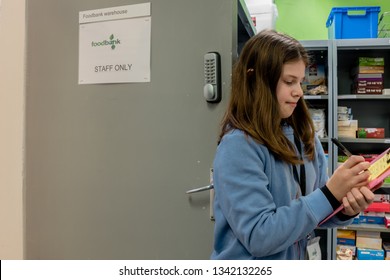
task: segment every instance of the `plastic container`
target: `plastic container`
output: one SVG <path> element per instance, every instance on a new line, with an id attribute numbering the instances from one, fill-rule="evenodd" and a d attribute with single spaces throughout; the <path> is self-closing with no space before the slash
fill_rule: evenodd
<path id="1" fill-rule="evenodd" d="M 358 6 L 354 7 L 336 7 L 332 8 L 325 26 L 328 28 L 328 39 L 341 39 L 364 38 L 377 38 L 378 34 L 378 15 L 380 11 L 380 6 L 363 6 L 359 7 Z"/>
<path id="2" fill-rule="evenodd" d="M 278 12 L 277 7 L 271 0 L 246 0 L 246 4 L 249 12 L 254 24 L 257 34 L 264 29 L 275 29 L 276 20 L 278 16 Z"/>
<path id="3" fill-rule="evenodd" d="M 389 38 L 390 36 L 390 12 L 383 12 L 379 20 L 378 27 L 378 37 L 381 38 Z"/>

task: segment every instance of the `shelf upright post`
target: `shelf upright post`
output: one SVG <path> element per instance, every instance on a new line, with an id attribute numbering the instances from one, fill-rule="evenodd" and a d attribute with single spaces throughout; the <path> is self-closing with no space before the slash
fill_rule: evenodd
<path id="1" fill-rule="evenodd" d="M 329 148 L 329 161 L 331 165 L 329 170 L 331 171 L 329 175 L 331 176 L 337 167 L 337 161 L 338 155 L 337 150 L 331 142 L 331 138 L 338 138 L 338 127 L 337 122 L 338 118 L 337 114 L 338 110 L 338 78 L 337 74 L 338 72 L 337 45 L 336 40 L 330 38 L 329 42 L 330 46 L 330 58 L 332 66 L 332 76 L 331 80 L 332 86 L 331 95 L 329 99 L 329 108 L 331 108 L 330 121 L 330 134 L 328 142 Z M 330 248 L 329 252 L 330 254 L 329 259 L 334 260 L 336 259 L 337 233 L 337 229 L 335 228 L 329 231 L 330 235 L 328 245 Z"/>

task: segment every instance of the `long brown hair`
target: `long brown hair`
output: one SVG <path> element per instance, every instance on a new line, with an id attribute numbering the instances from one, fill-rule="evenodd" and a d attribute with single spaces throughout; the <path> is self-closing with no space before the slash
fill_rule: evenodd
<path id="1" fill-rule="evenodd" d="M 222 127 L 219 140 L 228 132 L 233 129 L 240 129 L 260 143 L 264 144 L 274 155 L 280 159 L 293 164 L 301 163 L 291 143 L 282 132 L 282 122 L 285 122 L 293 127 L 295 134 L 303 141 L 305 153 L 311 161 L 314 157 L 314 137 L 315 129 L 308 109 L 304 100 L 300 98 L 292 115 L 287 119 L 282 120 L 276 93 L 277 84 L 281 76 L 283 65 L 288 62 L 292 62 L 302 60 L 307 66 L 309 62 L 309 57 L 303 46 L 295 39 L 285 34 L 279 33 L 273 30 L 264 30 L 249 39 L 242 50 L 240 56 L 233 69 L 230 100 L 222 122 Z"/>

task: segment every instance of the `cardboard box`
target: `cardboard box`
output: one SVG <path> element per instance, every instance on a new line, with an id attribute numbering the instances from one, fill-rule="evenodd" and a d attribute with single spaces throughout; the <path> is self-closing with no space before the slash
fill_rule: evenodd
<path id="1" fill-rule="evenodd" d="M 356 242 L 355 240 L 356 236 L 356 232 L 353 230 L 344 230 L 338 229 L 337 232 L 337 244 L 340 245 L 344 245 L 355 246 Z"/>
<path id="2" fill-rule="evenodd" d="M 358 74 L 384 74 L 384 66 L 359 66 L 352 68 L 351 71 L 352 76 L 354 76 Z"/>
<path id="3" fill-rule="evenodd" d="M 381 87 L 377 88 L 373 87 L 358 87 L 352 90 L 353 95 L 354 94 L 382 94 L 383 90 Z"/>
<path id="4" fill-rule="evenodd" d="M 358 138 L 374 138 L 381 139 L 385 138 L 385 129 L 383 128 L 358 128 Z"/>
<path id="5" fill-rule="evenodd" d="M 377 202 L 385 202 L 390 203 L 390 194 L 374 194 L 374 203 Z M 390 213 L 389 214 L 390 216 Z"/>
<path id="6" fill-rule="evenodd" d="M 352 252 L 352 256 L 355 256 L 356 254 L 356 246 L 344 245 L 337 245 L 336 247 L 336 251 L 340 251 L 345 253 L 348 249 L 349 250 Z"/>
<path id="7" fill-rule="evenodd" d="M 351 112 L 351 108 L 344 106 L 338 106 L 337 109 L 337 113 L 348 114 L 352 113 Z"/>
<path id="8" fill-rule="evenodd" d="M 380 238 L 380 232 L 374 231 L 357 230 L 356 233 L 356 237 L 365 237 L 376 238 Z"/>
<path id="9" fill-rule="evenodd" d="M 368 206 L 365 210 L 364 212 L 389 212 L 390 214 L 390 203 L 388 202 L 374 202 Z"/>
<path id="10" fill-rule="evenodd" d="M 360 224 L 360 220 L 359 217 L 354 217 L 352 221 L 352 224 Z"/>
<path id="11" fill-rule="evenodd" d="M 371 71 L 375 72 L 376 70 L 381 71 L 383 69 L 376 69 L 376 67 L 385 67 L 383 66 L 359 66 L 359 68 L 352 69 L 352 76 L 354 76 L 354 81 L 351 86 L 351 90 L 352 94 L 383 94 L 384 83 L 383 74 L 381 73 L 377 73 L 365 74 L 357 71 Z M 366 77 L 370 75 L 374 76 L 376 75 L 377 77 Z"/>
<path id="12" fill-rule="evenodd" d="M 374 224 L 383 225 L 385 222 L 385 217 L 381 216 L 377 216 L 367 215 L 365 212 L 364 214 L 359 216 L 359 220 L 360 224 L 364 223 L 369 224 Z"/>
<path id="13" fill-rule="evenodd" d="M 361 66 L 384 66 L 384 57 L 359 57 L 358 61 L 358 65 Z"/>
<path id="14" fill-rule="evenodd" d="M 342 245 L 355 246 L 356 245 L 356 241 L 355 239 L 341 238 L 337 238 L 337 243 L 338 245 Z"/>
<path id="15" fill-rule="evenodd" d="M 370 162 L 374 161 L 373 160 L 379 156 L 379 154 L 359 154 L 365 158 L 365 161 Z"/>
<path id="16" fill-rule="evenodd" d="M 357 259 L 360 260 L 384 260 L 384 250 L 382 249 L 377 250 L 361 248 L 357 248 Z"/>
<path id="17" fill-rule="evenodd" d="M 337 114 L 338 120 L 339 121 L 347 121 L 351 119 L 351 115 L 349 114 L 339 113 Z"/>
<path id="18" fill-rule="evenodd" d="M 386 213 L 384 219 L 384 225 L 388 228 L 390 228 L 390 213 Z"/>
<path id="19" fill-rule="evenodd" d="M 342 238 L 355 239 L 356 235 L 356 231 L 354 230 L 348 230 L 338 229 L 337 232 L 337 236 L 338 238 Z"/>
<path id="20" fill-rule="evenodd" d="M 325 69 L 324 65 L 314 63 L 306 67 L 305 74 L 305 78 L 302 84 L 302 88 L 305 93 L 309 92 L 308 91 L 321 85 L 325 85 Z"/>
<path id="21" fill-rule="evenodd" d="M 376 250 L 382 249 L 382 239 L 380 238 L 374 238 L 361 236 L 357 236 L 359 237 L 356 237 L 356 247 L 360 248 L 371 249 L 378 249 Z"/>
<path id="22" fill-rule="evenodd" d="M 358 129 L 358 120 L 348 120 L 346 121 L 338 121 L 338 135 L 339 137 L 352 138 L 356 138 L 356 134 Z"/>
<path id="23" fill-rule="evenodd" d="M 385 259 L 390 260 L 390 242 L 383 242 L 383 249 L 385 253 Z"/>
<path id="24" fill-rule="evenodd" d="M 351 129 L 347 130 L 342 130 L 338 132 L 338 136 L 341 138 L 348 138 L 353 139 L 357 138 L 356 136 L 356 132 L 358 131 Z"/>
<path id="25" fill-rule="evenodd" d="M 339 130 L 346 130 L 350 128 L 353 128 L 358 129 L 358 120 L 347 120 L 345 121 L 338 121 L 338 126 Z"/>
<path id="26" fill-rule="evenodd" d="M 341 245 L 337 245 L 336 248 L 336 259 L 339 260 L 353 260 L 353 258 L 356 254 L 356 248 L 355 246 Z"/>

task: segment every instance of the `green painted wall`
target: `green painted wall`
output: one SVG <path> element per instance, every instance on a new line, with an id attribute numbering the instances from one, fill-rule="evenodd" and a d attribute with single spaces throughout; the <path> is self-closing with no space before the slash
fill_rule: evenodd
<path id="1" fill-rule="evenodd" d="M 373 0 L 322 0 L 275 0 L 279 15 L 276 22 L 276 28 L 277 30 L 288 34 L 300 40 L 305 40 L 328 39 L 328 31 L 326 27 L 326 22 L 330 12 L 333 7 L 344 7 L 367 6 L 381 6 L 381 10 L 378 19 L 383 12 L 388 11 L 390 12 L 390 1 L 388 0 L 377 1 Z"/>

